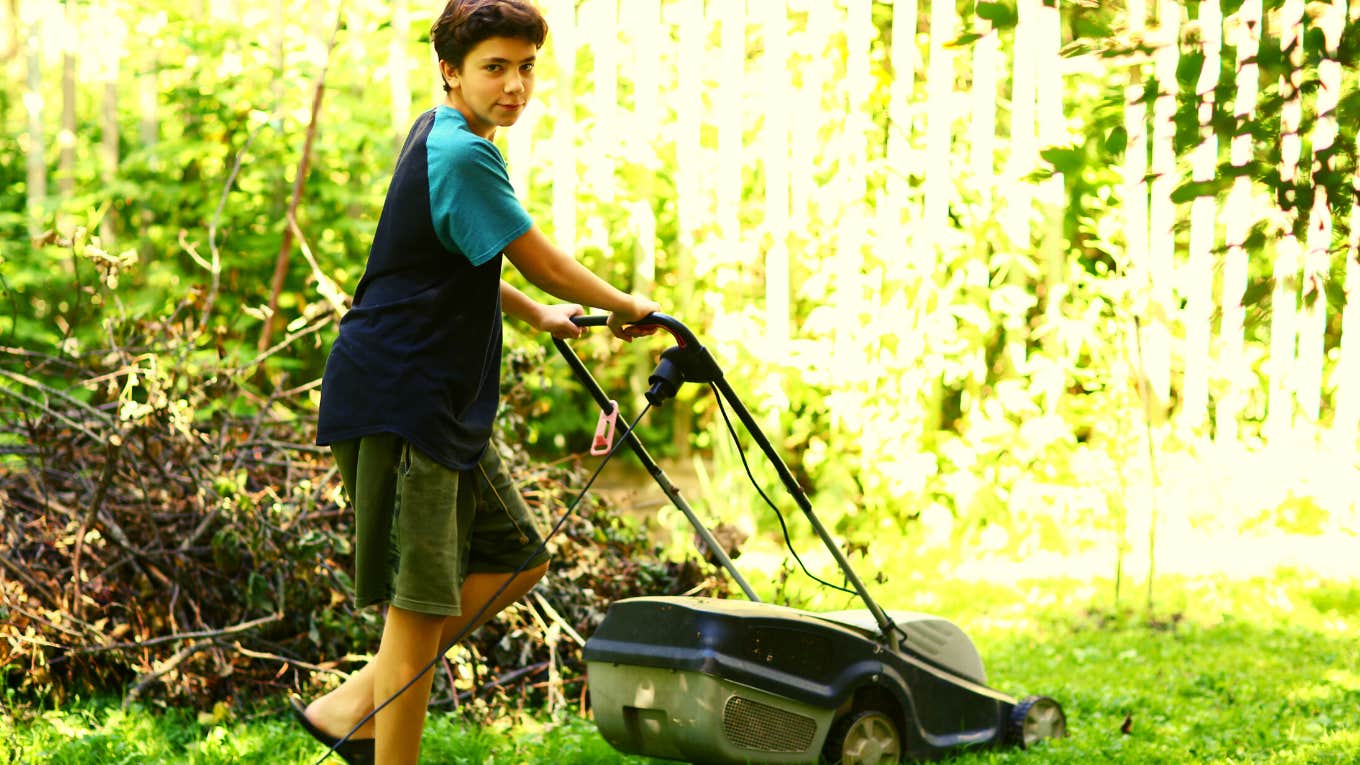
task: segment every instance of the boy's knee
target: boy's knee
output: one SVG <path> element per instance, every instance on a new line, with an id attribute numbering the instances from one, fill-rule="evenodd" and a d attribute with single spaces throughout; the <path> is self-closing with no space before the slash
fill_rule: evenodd
<path id="1" fill-rule="evenodd" d="M 416 635 L 433 631 L 437 633 L 447 617 L 445 615 L 422 612 L 391 605 L 387 611 L 387 622 L 386 629 Z"/>

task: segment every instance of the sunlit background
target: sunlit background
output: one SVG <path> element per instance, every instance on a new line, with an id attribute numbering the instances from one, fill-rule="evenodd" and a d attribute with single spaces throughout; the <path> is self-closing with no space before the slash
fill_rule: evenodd
<path id="1" fill-rule="evenodd" d="M 1240 761 L 1286 740 L 1300 763 L 1359 748 L 1354 645 L 1360 560 L 1360 176 L 1360 4 L 1346 2 L 969 0 L 541 0 L 552 31 L 538 61 L 535 99 L 519 124 L 496 135 L 525 206 L 549 236 L 611 282 L 652 297 L 704 339 L 860 572 L 888 607 L 936 611 L 967 624 L 1003 682 L 1052 684 L 1088 737 L 1063 762 L 1115 761 L 1116 744 L 1161 763 L 1192 741 L 1203 761 Z M 348 612 L 344 502 L 324 451 L 312 446 L 319 376 L 339 319 L 361 274 L 397 151 L 413 119 L 442 98 L 427 34 L 439 3 L 402 0 L 4 0 L 0 11 L 0 483 L 0 663 L 16 689 L 61 697 L 61 677 L 195 700 L 231 696 L 233 683 L 326 684 L 376 632 L 377 619 Z M 638 430 L 705 521 L 735 528 L 740 567 L 769 599 L 818 609 L 849 606 L 796 572 L 773 515 L 755 492 L 706 388 L 689 385 Z M 628 524 L 589 526 L 547 580 L 566 584 L 508 612 L 507 623 L 555 672 L 578 648 L 553 617 L 581 606 L 581 629 L 604 605 L 571 601 L 667 568 L 649 559 L 692 555 L 689 528 L 625 454 L 606 473 L 598 495 Z M 597 410 L 542 338 L 512 323 L 503 390 L 536 508 L 574 488 L 552 471 L 588 449 Z M 599 333 L 575 346 L 631 417 L 662 344 L 645 340 L 623 349 Z M 834 577 L 834 566 L 749 443 L 753 473 L 787 515 L 794 547 L 811 570 Z M 223 704 L 199 711 L 201 761 L 243 762 Z M 472 693 L 492 652 L 457 649 L 447 687 Z M 567 671 L 546 684 L 548 710 L 574 709 L 580 680 Z M 696 590 L 720 581 L 704 567 Z"/>
<path id="2" fill-rule="evenodd" d="M 1356 68 L 1342 66 L 1341 35 L 1360 13 L 1346 3 L 1214 3 L 1050 4 L 766 1 L 552 0 L 535 101 L 520 124 L 498 136 L 523 199 L 542 228 L 597 270 L 647 295 L 701 332 L 818 496 L 818 509 L 853 541 L 891 535 L 992 553 L 1057 555 L 1055 566 L 1146 568 L 1155 543 L 1163 570 L 1240 572 L 1283 563 L 1355 572 L 1360 367 L 1355 178 Z M 4 102 L 7 300 L 21 306 L 0 327 L 28 343 L 54 340 L 65 289 L 26 273 L 30 263 L 59 258 L 60 241 L 30 250 L 18 233 L 87 231 L 96 250 L 139 256 L 121 277 L 126 304 L 150 306 L 191 285 L 226 276 L 218 306 L 297 323 L 331 312 L 357 281 L 396 147 L 413 117 L 439 97 L 426 35 L 435 6 L 406 2 L 51 2 L 16 0 L 0 9 L 9 44 Z M 665 432 L 680 465 L 700 453 L 710 513 L 753 526 L 754 502 L 702 396 L 688 394 L 671 410 Z M 269 284 L 303 147 L 310 148 L 309 176 L 296 204 L 296 246 L 281 284 Z M 318 372 L 322 346 L 306 353 L 301 374 Z M 89 340 L 63 331 L 68 347 Z"/>

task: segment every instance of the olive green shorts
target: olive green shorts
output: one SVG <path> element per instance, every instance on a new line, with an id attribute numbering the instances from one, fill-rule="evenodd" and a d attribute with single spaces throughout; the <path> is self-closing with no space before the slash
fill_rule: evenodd
<path id="1" fill-rule="evenodd" d="M 472 572 L 509 573 L 538 566 L 549 560 L 533 516 L 501 463 L 495 444 L 489 444 L 479 464 L 467 471 L 454 471 L 435 462 L 395 434 L 378 434 L 332 444 L 346 492 L 355 510 L 355 592 L 358 607 L 384 602 L 412 611 L 436 615 L 461 614 L 460 591 L 464 578 Z"/>

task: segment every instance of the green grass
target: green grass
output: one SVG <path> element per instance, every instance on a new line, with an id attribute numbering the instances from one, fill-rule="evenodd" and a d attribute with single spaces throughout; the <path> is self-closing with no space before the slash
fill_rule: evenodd
<path id="1" fill-rule="evenodd" d="M 1043 763 L 1360 763 L 1360 611 L 1355 604 L 1356 585 L 1300 580 L 1283 583 L 1260 580 L 1223 587 L 1200 582 L 1182 582 L 1174 594 L 1179 607 L 1151 621 L 1053 605 L 1008 629 L 1004 617 L 974 630 L 994 686 L 1017 695 L 1036 693 L 1053 696 L 1063 704 L 1069 720 L 1071 738 L 1044 745 Z M 1034 761 L 1033 752 L 993 751 L 958 758 L 957 763 L 1017 763 Z M 1037 598 L 1053 594 L 1049 585 L 1029 593 Z M 1131 717 L 1131 732 L 1121 733 L 1121 725 Z"/>
<path id="2" fill-rule="evenodd" d="M 27 765 L 127 765 L 147 763 L 184 763 L 192 765 L 300 765 L 316 763 L 326 751 L 298 729 L 289 718 L 258 709 L 243 721 L 210 722 L 191 711 L 151 711 L 141 706 L 122 711 L 117 702 L 84 702 L 61 710 L 44 712 L 22 723 L 0 722 L 0 763 L 23 763 Z M 424 735 L 422 762 L 455 765 L 531 763 L 562 763 L 566 765 L 591 765 L 597 763 L 647 763 L 647 759 L 625 757 L 610 749 L 588 720 L 572 717 L 556 722 L 531 721 L 518 726 L 474 727 L 448 715 L 432 715 Z M 342 761 L 333 756 L 325 761 L 337 765 Z"/>
<path id="3" fill-rule="evenodd" d="M 959 765 L 989 763 L 1360 763 L 1360 585 L 1285 572 L 1275 577 L 1241 581 L 1167 578 L 1159 585 L 1160 604 L 1153 619 L 1113 609 L 1108 605 L 1108 582 L 1047 579 L 1010 584 L 906 579 L 884 598 L 890 606 L 940 612 L 963 626 L 979 645 L 993 686 L 1017 696 L 1038 692 L 1059 699 L 1068 715 L 1071 737 L 1042 745 L 1041 751 L 991 750 L 965 753 L 951 760 Z M 313 763 L 323 753 L 281 713 L 281 700 L 273 707 L 260 707 L 237 721 L 214 719 L 212 710 L 157 711 L 86 701 L 56 711 L 14 710 L 0 721 L 0 763 L 66 764 L 151 763 Z M 573 717 L 478 729 L 446 714 L 435 713 L 425 734 L 424 763 L 647 763 L 612 752 L 587 721 Z M 1119 728 L 1131 716 L 1131 733 Z"/>

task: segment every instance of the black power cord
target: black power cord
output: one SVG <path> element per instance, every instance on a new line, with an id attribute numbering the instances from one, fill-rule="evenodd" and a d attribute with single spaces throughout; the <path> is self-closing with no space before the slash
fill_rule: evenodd
<path id="1" fill-rule="evenodd" d="M 766 504 L 774 513 L 781 527 L 786 547 L 808 577 L 827 587 L 860 598 L 859 593 L 852 589 L 829 582 L 811 573 L 798 554 L 791 540 L 786 522 L 780 510 L 765 493 L 753 475 L 747 460 L 744 448 L 723 404 L 723 398 L 715 383 L 709 383 L 728 432 L 737 450 L 749 481 Z M 899 635 L 905 640 L 910 639 L 904 628 L 889 619 L 888 628 Z"/>
<path id="2" fill-rule="evenodd" d="M 743 446 L 725 408 L 722 395 L 715 384 L 710 382 L 710 386 L 727 429 L 737 450 L 749 481 L 762 499 L 774 512 L 780 524 L 786 546 L 805 574 L 815 581 L 829 588 L 858 597 L 858 593 L 852 589 L 829 582 L 811 573 L 797 552 L 793 545 L 785 519 L 779 509 L 766 494 L 752 474 Z"/>
<path id="3" fill-rule="evenodd" d="M 456 636 L 436 654 L 434 658 L 419 672 L 373 710 L 358 721 L 350 731 L 336 741 L 324 755 L 316 762 L 320 765 L 355 734 L 361 727 L 413 685 L 436 665 L 446 652 L 463 639 L 489 608 L 518 576 L 523 572 L 530 561 L 546 548 L 547 543 L 557 534 L 572 515 L 605 466 L 632 432 L 651 407 L 649 402 L 622 433 L 616 437 L 614 442 L 584 486 L 531 555 L 526 559 L 486 601 Z"/>

